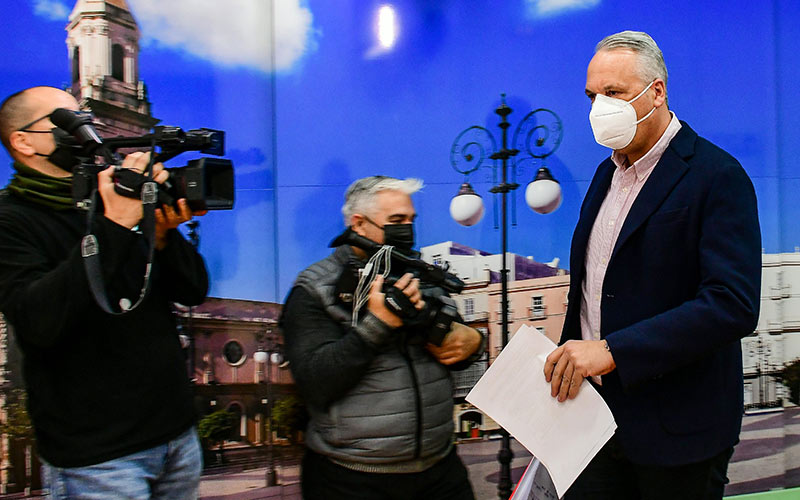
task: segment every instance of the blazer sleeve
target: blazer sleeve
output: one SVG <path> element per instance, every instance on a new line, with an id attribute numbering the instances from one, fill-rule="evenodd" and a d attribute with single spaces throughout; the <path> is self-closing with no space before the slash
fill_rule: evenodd
<path id="1" fill-rule="evenodd" d="M 729 164 L 715 172 L 705 199 L 699 201 L 701 213 L 700 230 L 696 255 L 699 261 L 700 281 L 694 297 L 674 308 L 611 333 L 605 337 L 616 363 L 618 374 L 624 387 L 629 388 L 701 360 L 726 345 L 735 342 L 754 331 L 759 314 L 761 270 L 761 241 L 755 194 L 752 184 L 743 168 L 731 159 L 733 166 Z"/>

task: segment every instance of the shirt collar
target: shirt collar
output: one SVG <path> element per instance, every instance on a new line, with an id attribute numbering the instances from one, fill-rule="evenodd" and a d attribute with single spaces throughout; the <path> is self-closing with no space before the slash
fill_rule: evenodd
<path id="1" fill-rule="evenodd" d="M 643 180 L 656 165 L 672 140 L 681 128 L 680 122 L 673 111 L 669 111 L 672 117 L 667 127 L 661 137 L 648 152 L 632 165 L 638 181 Z M 619 170 L 624 171 L 628 168 L 627 156 L 614 151 L 611 156 L 612 160 Z"/>

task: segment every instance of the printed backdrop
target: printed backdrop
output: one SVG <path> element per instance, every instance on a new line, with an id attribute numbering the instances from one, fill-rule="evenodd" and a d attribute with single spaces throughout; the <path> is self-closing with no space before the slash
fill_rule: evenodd
<path id="1" fill-rule="evenodd" d="M 448 1 L 286 0 L 276 1 L 276 30 L 271 32 L 270 2 L 251 0 L 127 0 L 141 31 L 139 76 L 147 85 L 154 115 L 164 123 L 189 128 L 204 126 L 227 131 L 228 155 L 236 165 L 236 209 L 212 213 L 201 220 L 201 247 L 213 276 L 212 296 L 282 302 L 297 271 L 328 253 L 326 245 L 343 226 L 339 212 L 344 189 L 355 178 L 375 174 L 423 178 L 427 187 L 414 198 L 419 212 L 418 241 L 422 245 L 451 240 L 496 254 L 501 240 L 492 223 L 489 169 L 472 175 L 471 181 L 487 201 L 487 217 L 477 226 L 465 229 L 449 219 L 448 204 L 463 179 L 449 164 L 450 145 L 461 130 L 475 123 L 489 128 L 499 140 L 495 109 L 506 92 L 513 126 L 533 108 L 552 108 L 563 120 L 563 143 L 547 163 L 563 187 L 564 203 L 558 211 L 544 217 L 528 210 L 520 190 L 516 212 L 518 225 L 510 233 L 510 251 L 546 262 L 556 258 L 567 264 L 571 232 L 594 169 L 609 151 L 594 143 L 588 121 L 589 101 L 584 95 L 585 69 L 596 43 L 605 35 L 628 28 L 648 31 L 662 47 L 669 71 L 670 108 L 700 133 L 737 156 L 751 176 L 757 189 L 765 252 L 793 251 L 800 243 L 799 206 L 794 195 L 800 187 L 796 158 L 800 157 L 800 105 L 792 90 L 800 77 L 800 4 L 797 0 L 702 2 L 675 0 L 666 9 L 662 2 L 579 0 Z M 70 74 L 65 27 L 74 1 L 36 0 L 2 3 L 4 49 L 0 55 L 0 95 L 34 84 L 68 85 Z M 530 164 L 517 179 L 524 186 L 534 173 Z M 0 164 L 0 178 L 8 178 L 11 168 Z M 193 157 L 187 153 L 170 163 L 178 165 Z"/>
<path id="2" fill-rule="evenodd" d="M 534 214 L 525 204 L 522 189 L 516 198 L 516 226 L 510 232 L 509 251 L 547 263 L 555 258 L 567 266 L 571 234 L 594 169 L 610 152 L 594 142 L 588 120 L 590 104 L 584 93 L 585 71 L 597 41 L 624 28 L 649 32 L 661 46 L 669 69 L 669 107 L 699 133 L 737 157 L 753 180 L 758 195 L 764 252 L 792 252 L 800 247 L 800 166 L 800 102 L 794 92 L 800 77 L 800 0 L 728 1 L 723 2 L 614 0 L 435 0 L 279 0 L 272 2 L 260 0 L 126 0 L 140 29 L 139 78 L 146 83 L 154 117 L 169 125 L 223 129 L 227 134 L 227 156 L 234 161 L 236 172 L 236 209 L 210 213 L 201 219 L 200 244 L 212 278 L 211 296 L 282 303 L 297 272 L 328 253 L 327 243 L 344 228 L 340 211 L 344 189 L 356 178 L 376 174 L 422 178 L 427 186 L 414 197 L 419 216 L 416 226 L 418 245 L 428 245 L 450 240 L 492 253 L 500 252 L 500 234 L 493 224 L 490 169 L 474 173 L 470 180 L 487 203 L 487 215 L 479 225 L 465 229 L 449 217 L 448 205 L 464 178 L 450 166 L 451 145 L 459 132 L 471 125 L 485 126 L 500 140 L 495 109 L 505 92 L 513 128 L 532 108 L 551 108 L 563 121 L 563 142 L 547 164 L 563 188 L 564 204 L 551 215 Z M 0 55 L 0 96 L 34 85 L 68 86 L 71 80 L 65 28 L 76 0 L 24 0 L 1 3 L 3 49 Z M 516 179 L 525 188 L 539 164 L 527 161 Z M 0 163 L 0 180 L 11 177 L 10 161 Z M 198 155 L 184 154 L 169 163 L 175 167 Z"/>

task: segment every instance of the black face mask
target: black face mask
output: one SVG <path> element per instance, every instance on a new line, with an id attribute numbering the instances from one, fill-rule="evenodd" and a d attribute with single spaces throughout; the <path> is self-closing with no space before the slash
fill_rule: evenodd
<path id="1" fill-rule="evenodd" d="M 415 241 L 414 228 L 413 223 L 403 223 L 399 224 L 386 224 L 383 226 L 384 234 L 384 244 L 393 246 L 401 250 L 410 250 L 414 247 Z"/>
<path id="2" fill-rule="evenodd" d="M 52 131 L 56 145 L 55 149 L 50 154 L 34 153 L 38 156 L 46 157 L 51 163 L 68 172 L 72 172 L 73 168 L 82 161 L 74 154 L 75 145 L 71 135 L 65 131 L 55 127 Z"/>
<path id="3" fill-rule="evenodd" d="M 404 251 L 409 251 L 413 248 L 415 241 L 413 223 L 396 223 L 398 224 L 387 223 L 381 226 L 376 223 L 368 217 L 364 216 L 367 221 L 376 227 L 384 231 L 384 245 L 389 245 Z"/>

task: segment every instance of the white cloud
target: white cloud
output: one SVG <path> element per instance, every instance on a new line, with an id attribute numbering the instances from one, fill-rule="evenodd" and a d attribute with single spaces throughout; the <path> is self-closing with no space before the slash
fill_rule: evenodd
<path id="1" fill-rule="evenodd" d="M 528 10 L 531 15 L 535 17 L 549 17 L 557 15 L 570 10 L 590 8 L 599 4 L 601 0 L 527 0 L 528 4 Z"/>
<path id="2" fill-rule="evenodd" d="M 70 12 L 70 8 L 61 0 L 34 0 L 34 14 L 52 21 L 58 20 L 61 21 L 66 21 Z"/>
<path id="3" fill-rule="evenodd" d="M 129 5 L 140 26 L 145 40 L 150 40 L 226 66 L 252 68 L 266 72 L 271 71 L 270 40 L 270 2 L 263 0 L 128 0 Z M 275 42 L 276 46 L 275 69 L 279 71 L 289 70 L 307 52 L 316 48 L 315 33 L 312 26 L 313 16 L 302 0 L 273 0 L 275 4 Z"/>

